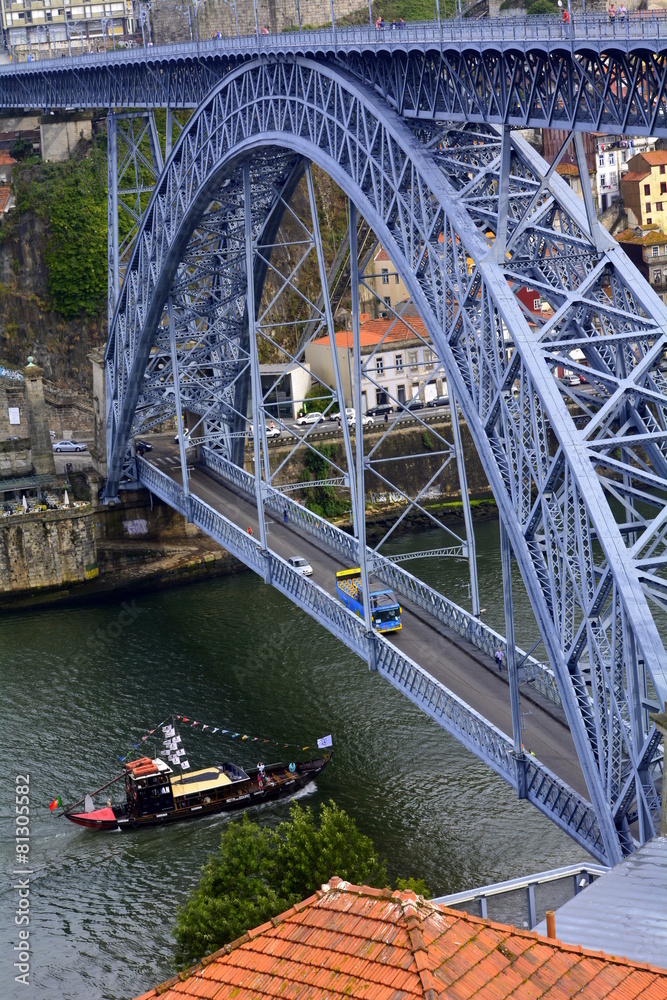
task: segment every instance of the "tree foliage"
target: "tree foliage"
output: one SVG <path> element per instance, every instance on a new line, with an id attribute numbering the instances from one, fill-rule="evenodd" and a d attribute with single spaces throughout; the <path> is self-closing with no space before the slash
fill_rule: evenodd
<path id="1" fill-rule="evenodd" d="M 274 829 L 263 828 L 244 815 L 243 819 L 229 824 L 222 836 L 219 850 L 204 866 L 199 884 L 178 915 L 174 933 L 177 941 L 176 959 L 179 965 L 186 965 L 238 938 L 248 930 L 279 914 L 314 892 L 334 874 L 354 883 L 384 887 L 387 883 L 386 865 L 377 854 L 371 840 L 359 831 L 353 819 L 333 803 L 320 807 L 319 826 L 311 810 L 292 803 L 289 819 Z"/>
<path id="2" fill-rule="evenodd" d="M 97 315 L 104 305 L 107 285 L 107 220 L 106 155 L 104 142 L 95 142 L 86 148 L 84 156 L 61 163 L 48 163 L 37 166 L 21 165 L 15 172 L 17 214 L 32 211 L 46 223 L 46 239 L 45 260 L 48 272 L 47 286 L 53 308 L 65 318 L 70 319 L 80 314 Z"/>

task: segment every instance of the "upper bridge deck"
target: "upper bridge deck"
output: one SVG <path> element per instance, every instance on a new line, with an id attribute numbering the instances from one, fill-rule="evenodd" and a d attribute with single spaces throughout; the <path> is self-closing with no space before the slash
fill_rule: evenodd
<path id="1" fill-rule="evenodd" d="M 310 58 L 344 69 L 381 95 L 406 118 L 455 121 L 476 120 L 522 126 L 571 128 L 616 133 L 667 135 L 666 87 L 667 15 L 649 12 L 610 21 L 605 14 L 574 15 L 568 26 L 556 17 L 545 16 L 411 23 L 402 28 L 348 27 L 222 39 L 92 53 L 6 65 L 0 68 L 0 108 L 16 109 L 196 107 L 221 78 L 248 60 Z"/>

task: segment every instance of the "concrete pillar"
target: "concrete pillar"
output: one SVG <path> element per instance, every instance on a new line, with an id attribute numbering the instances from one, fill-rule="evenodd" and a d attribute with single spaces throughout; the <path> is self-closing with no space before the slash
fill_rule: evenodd
<path id="1" fill-rule="evenodd" d="M 40 475 L 55 475 L 55 466 L 43 388 L 43 370 L 39 367 L 29 357 L 27 366 L 23 371 L 26 393 L 26 401 L 28 413 L 28 423 L 31 442 L 31 451 L 32 465 L 34 473 Z"/>
<path id="2" fill-rule="evenodd" d="M 104 352 L 100 349 L 95 349 L 87 355 L 93 367 L 93 403 L 94 425 L 94 440 L 92 445 L 89 449 L 95 470 L 103 478 L 107 478 L 106 426 L 105 377 Z"/>

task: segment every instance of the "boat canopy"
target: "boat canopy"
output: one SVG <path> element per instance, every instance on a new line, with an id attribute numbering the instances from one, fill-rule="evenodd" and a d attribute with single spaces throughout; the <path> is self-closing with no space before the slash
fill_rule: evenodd
<path id="1" fill-rule="evenodd" d="M 223 787 L 232 783 L 231 779 L 225 768 L 216 766 L 193 772 L 183 776 L 172 776 L 171 781 L 172 792 L 175 798 L 181 796 L 201 793 Z M 243 773 L 244 777 L 248 777 Z"/>

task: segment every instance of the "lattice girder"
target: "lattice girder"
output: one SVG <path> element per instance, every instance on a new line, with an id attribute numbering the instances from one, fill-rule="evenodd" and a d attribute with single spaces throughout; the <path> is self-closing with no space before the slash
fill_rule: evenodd
<path id="1" fill-rule="evenodd" d="M 610 860 L 630 848 L 629 824 L 638 815 L 641 841 L 652 834 L 656 798 L 645 748 L 655 746 L 642 699 L 648 691 L 662 701 L 667 694 L 667 658 L 644 594 L 634 551 L 650 550 L 651 576 L 659 580 L 664 561 L 664 519 L 658 523 L 627 500 L 624 514 L 630 531 L 615 523 L 598 471 L 602 460 L 592 443 L 604 432 L 624 438 L 620 452 L 630 455 L 639 393 L 653 423 L 644 418 L 643 467 L 621 458 L 613 486 L 628 498 L 639 484 L 665 490 L 661 469 L 651 465 L 651 454 L 662 454 L 666 401 L 657 372 L 667 317 L 666 309 L 603 233 L 590 231 L 583 207 L 561 181 L 520 138 L 512 137 L 509 177 L 501 178 L 498 135 L 487 128 L 413 132 L 377 97 L 332 68 L 299 59 L 281 64 L 252 63 L 231 74 L 198 109 L 169 160 L 147 213 L 110 334 L 110 348 L 123 343 L 108 405 L 116 424 L 109 464 L 109 490 L 115 491 L 143 376 L 164 304 L 193 231 L 222 178 L 232 177 L 237 163 L 262 149 L 287 148 L 318 163 L 353 200 L 390 254 L 417 307 L 456 394 L 489 478 L 558 680 L 561 696 Z M 587 396 L 558 382 L 553 373 L 574 342 L 591 367 L 594 392 Z M 527 317 L 516 296 L 523 282 L 536 285 L 553 314 Z M 498 227 L 501 184 L 510 184 L 511 209 Z M 504 255 L 494 252 L 499 235 L 507 242 Z M 461 135 L 463 151 L 452 152 Z"/>

